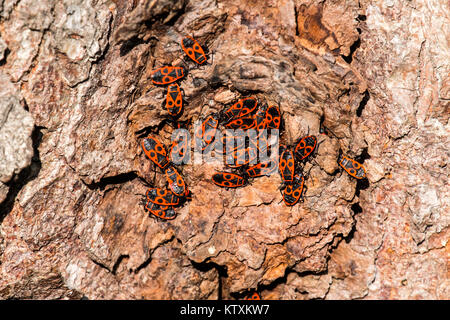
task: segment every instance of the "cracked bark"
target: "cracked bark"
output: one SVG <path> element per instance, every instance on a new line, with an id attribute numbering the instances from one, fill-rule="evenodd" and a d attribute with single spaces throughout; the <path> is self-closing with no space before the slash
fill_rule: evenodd
<path id="1" fill-rule="evenodd" d="M 0 2 L 0 97 L 15 97 L 15 108 L 31 121 L 15 126 L 23 146 L 7 155 L 24 155 L 0 173 L 0 298 L 7 298 L 172 299 L 195 299 L 240 298 L 251 289 L 259 289 L 263 299 L 448 299 L 447 261 L 449 228 L 448 135 L 449 70 L 446 39 L 441 31 L 447 24 L 448 3 L 436 0 L 428 7 L 419 2 L 395 3 L 301 0 L 276 0 L 263 5 L 250 1 L 106 1 L 40 1 L 38 6 L 29 6 L 30 0 Z M 280 105 L 285 123 L 283 142 L 290 143 L 309 132 L 318 136 L 321 143 L 315 162 L 306 165 L 305 172 L 310 170 L 305 202 L 288 209 L 281 201 L 278 175 L 257 179 L 251 186 L 232 192 L 216 188 L 209 179 L 217 164 L 185 165 L 182 173 L 193 194 L 193 200 L 177 211 L 177 219 L 167 223 L 148 217 L 140 203 L 148 186 L 165 186 L 165 176 L 144 157 L 138 142 L 148 132 L 156 133 L 167 146 L 173 130 L 162 107 L 165 90 L 150 85 L 149 72 L 162 64 L 183 65 L 179 40 L 190 33 L 210 50 L 208 65 L 197 68 L 188 63 L 189 73 L 181 83 L 187 104 L 180 121 L 196 120 L 247 94 Z M 339 149 L 365 163 L 369 183 L 365 186 L 339 171 L 336 160 Z M 330 135 L 318 135 L 322 124 L 330 131 Z"/>

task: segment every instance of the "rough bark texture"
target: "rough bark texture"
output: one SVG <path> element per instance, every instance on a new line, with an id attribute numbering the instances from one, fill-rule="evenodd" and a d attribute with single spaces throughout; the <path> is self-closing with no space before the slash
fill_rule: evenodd
<path id="1" fill-rule="evenodd" d="M 0 0 L 0 293 L 0 298 L 177 299 L 239 298 L 250 289 L 258 289 L 263 299 L 449 299 L 449 152 L 449 124 L 450 74 L 448 1 L 300 0 L 198 0 L 59 1 Z M 196 120 L 249 93 L 280 106 L 285 123 L 284 141 L 290 143 L 308 131 L 319 136 L 320 145 L 316 159 L 304 169 L 310 170 L 305 201 L 289 209 L 281 202 L 279 175 L 258 179 L 250 186 L 232 191 L 217 188 L 210 180 L 216 164 L 187 164 L 181 171 L 194 196 L 169 223 L 148 217 L 141 203 L 147 186 L 162 186 L 166 178 L 145 158 L 139 144 L 144 133 L 153 131 L 168 145 L 173 128 L 164 120 L 168 113 L 161 108 L 164 89 L 151 85 L 149 71 L 164 64 L 184 65 L 179 42 L 184 35 L 192 35 L 210 50 L 208 64 L 198 68 L 188 62 L 189 74 L 181 83 L 187 103 L 181 120 Z M 338 170 L 336 159 L 340 148 L 347 154 L 365 162 L 368 183 L 360 183 Z M 335 135 L 318 135 L 321 121 Z"/>

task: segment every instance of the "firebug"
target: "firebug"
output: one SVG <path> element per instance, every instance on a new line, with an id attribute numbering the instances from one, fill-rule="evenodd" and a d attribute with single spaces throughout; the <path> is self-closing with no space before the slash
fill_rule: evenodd
<path id="1" fill-rule="evenodd" d="M 143 150 L 147 157 L 159 167 L 163 169 L 169 165 L 169 161 L 167 156 L 167 152 L 163 144 L 154 137 L 153 136 L 149 136 L 143 139 L 142 146 Z"/>
<path id="2" fill-rule="evenodd" d="M 147 210 L 152 214 L 162 219 L 169 220 L 174 219 L 176 215 L 176 214 L 173 207 L 171 206 L 165 206 L 154 203 L 150 201 L 147 201 L 145 208 Z"/>
<path id="3" fill-rule="evenodd" d="M 295 167 L 294 157 L 293 152 L 290 148 L 286 148 L 281 154 L 279 162 L 279 171 L 283 181 L 286 182 L 292 182 L 294 177 Z"/>
<path id="4" fill-rule="evenodd" d="M 163 66 L 152 71 L 151 76 L 152 82 L 157 85 L 166 85 L 174 82 L 179 80 L 184 77 L 185 73 L 183 67 L 167 66 Z"/>
<path id="5" fill-rule="evenodd" d="M 173 83 L 168 86 L 165 106 L 168 112 L 171 116 L 176 117 L 181 113 L 183 106 L 183 101 L 182 94 L 180 86 L 176 83 Z"/>
<path id="6" fill-rule="evenodd" d="M 180 201 L 180 198 L 174 194 L 171 190 L 156 188 L 149 188 L 146 193 L 147 200 L 153 203 L 154 203 L 165 206 L 171 206 L 178 205 Z"/>
<path id="7" fill-rule="evenodd" d="M 241 176 L 233 173 L 225 172 L 218 172 L 212 176 L 212 179 L 215 184 L 222 187 L 231 188 L 235 188 L 244 186 L 245 182 L 245 178 Z"/>
<path id="8" fill-rule="evenodd" d="M 167 178 L 170 190 L 177 196 L 180 197 L 185 196 L 186 192 L 186 186 L 184 181 L 182 177 L 178 172 L 173 166 L 170 166 L 165 170 L 165 174 Z"/>
<path id="9" fill-rule="evenodd" d="M 295 205 L 301 198 L 302 194 L 304 190 L 304 183 L 305 179 L 303 175 L 300 173 L 294 176 L 293 182 L 288 184 L 284 190 L 283 195 L 283 199 L 286 205 L 291 206 Z"/>
<path id="10" fill-rule="evenodd" d="M 198 64 L 204 64 L 207 60 L 206 54 L 205 53 L 203 49 L 195 39 L 189 36 L 187 36 L 182 40 L 181 45 L 183 50 L 190 59 L 191 59 Z"/>
<path id="11" fill-rule="evenodd" d="M 306 159 L 315 151 L 317 144 L 317 139 L 314 135 L 310 135 L 304 137 L 298 141 L 295 147 L 294 152 L 297 158 L 301 161 L 305 160 Z"/>
<path id="12" fill-rule="evenodd" d="M 348 174 L 357 179 L 364 179 L 366 176 L 366 174 L 364 166 L 355 160 L 349 158 L 341 153 L 340 152 L 338 159 L 338 163 Z"/>

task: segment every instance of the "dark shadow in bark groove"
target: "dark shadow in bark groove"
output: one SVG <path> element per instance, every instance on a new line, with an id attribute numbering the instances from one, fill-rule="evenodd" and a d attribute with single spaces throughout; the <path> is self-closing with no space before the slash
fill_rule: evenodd
<path id="1" fill-rule="evenodd" d="M 126 258 L 129 258 L 129 255 L 125 254 L 122 255 L 121 254 L 115 263 L 111 271 L 112 274 L 115 275 L 117 274 L 117 270 L 122 261 Z"/>
<path id="2" fill-rule="evenodd" d="M 203 262 L 199 263 L 192 261 L 191 262 L 192 266 L 199 271 L 204 272 L 210 271 L 213 268 L 217 270 L 219 278 L 218 289 L 218 300 L 223 300 L 223 278 L 227 278 L 228 277 L 227 270 L 226 266 L 222 266 L 217 264 L 213 262 Z"/>
<path id="3" fill-rule="evenodd" d="M 360 47 L 361 43 L 361 41 L 359 37 L 351 46 L 350 48 L 350 52 L 348 56 L 341 55 L 344 60 L 349 64 L 351 64 L 353 59 L 353 55 L 356 50 Z"/>
<path id="4" fill-rule="evenodd" d="M 357 183 L 355 192 L 355 196 L 359 197 L 361 192 L 359 191 L 368 189 L 370 185 L 368 179 L 366 178 L 364 179 L 358 180 Z"/>
<path id="5" fill-rule="evenodd" d="M 144 138 L 151 134 L 153 134 L 158 135 L 166 125 L 170 125 L 175 128 L 176 128 L 176 122 L 169 118 L 162 118 L 159 124 L 152 126 L 148 126 L 134 132 L 137 138 L 140 139 Z"/>
<path id="6" fill-rule="evenodd" d="M 362 164 L 364 163 L 364 161 L 371 158 L 370 154 L 368 152 L 368 147 L 364 148 L 360 155 L 355 158 L 355 160 Z"/>
<path id="7" fill-rule="evenodd" d="M 4 52 L 4 57 L 1 61 L 0 59 L 0 67 L 6 64 L 7 62 L 7 58 L 10 53 L 10 52 L 9 48 L 6 48 Z"/>
<path id="8" fill-rule="evenodd" d="M 13 209 L 16 198 L 18 194 L 27 183 L 35 179 L 38 175 L 41 169 L 42 165 L 40 158 L 39 152 L 38 148 L 42 140 L 43 134 L 41 131 L 46 127 L 35 126 L 31 135 L 33 151 L 34 151 L 30 165 L 24 168 L 14 177 L 6 184 L 9 188 L 8 194 L 5 199 L 0 205 L 0 225 L 8 213 Z"/>
<path id="9" fill-rule="evenodd" d="M 101 178 L 98 182 L 94 182 L 90 184 L 85 184 L 90 190 L 101 189 L 99 190 L 104 190 L 104 188 L 108 185 L 122 184 L 133 180 L 138 177 L 136 173 L 137 172 L 127 172 L 129 173 L 124 173 L 114 176 Z"/>
<path id="10" fill-rule="evenodd" d="M 355 215 L 361 213 L 363 210 L 359 203 L 359 202 L 352 204 L 351 209 L 354 213 Z"/>
<path id="11" fill-rule="evenodd" d="M 129 53 L 132 49 L 141 44 L 145 43 L 145 41 L 136 36 L 135 36 L 130 39 L 127 40 L 121 45 L 120 50 L 120 55 L 121 57 L 124 56 Z"/>
<path id="12" fill-rule="evenodd" d="M 353 216 L 357 215 L 363 212 L 363 210 L 359 203 L 359 202 L 352 204 L 351 209 L 353 212 Z M 354 236 L 355 230 L 356 232 L 356 223 L 355 223 L 349 233 L 345 238 L 344 236 L 344 240 L 346 243 L 350 243 Z"/>
<path id="13" fill-rule="evenodd" d="M 370 95 L 368 91 L 369 90 L 365 90 L 363 99 L 361 101 L 359 105 L 357 110 L 356 111 L 356 115 L 359 117 L 361 117 L 363 111 L 367 103 L 370 98 Z"/>
<path id="14" fill-rule="evenodd" d="M 231 293 L 230 295 L 234 298 L 238 300 L 242 300 L 247 296 L 255 291 L 260 294 L 263 290 L 272 291 L 281 284 L 286 284 L 287 280 L 287 276 L 292 272 L 296 272 L 291 269 L 292 268 L 286 268 L 285 273 L 282 277 L 278 278 L 269 284 L 265 285 L 260 285 L 255 289 L 257 290 L 250 289 L 246 291 L 242 292 Z M 260 299 L 263 299 L 262 295 Z"/>
<path id="15" fill-rule="evenodd" d="M 178 20 L 186 11 L 186 6 L 187 6 L 186 2 L 183 2 L 183 5 L 170 19 L 163 24 L 160 25 L 162 25 L 171 27 L 175 25 Z M 152 19 L 147 20 L 143 22 L 148 29 L 150 30 L 154 28 L 154 26 L 155 22 L 159 22 L 161 23 L 167 18 L 168 14 L 164 12 L 164 14 L 154 16 Z"/>

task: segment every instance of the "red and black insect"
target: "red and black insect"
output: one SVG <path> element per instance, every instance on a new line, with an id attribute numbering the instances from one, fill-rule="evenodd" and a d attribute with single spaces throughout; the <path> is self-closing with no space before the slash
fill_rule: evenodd
<path id="1" fill-rule="evenodd" d="M 317 139 L 316 137 L 312 135 L 308 135 L 299 140 L 296 145 L 294 151 L 297 158 L 301 161 L 303 161 L 309 157 L 315 151 L 317 144 Z"/>
<path id="2" fill-rule="evenodd" d="M 249 164 L 253 164 L 257 162 L 257 158 L 258 154 L 257 149 L 253 144 L 250 144 L 247 148 L 239 147 L 227 154 L 226 163 L 227 166 L 233 168 L 238 168 Z"/>
<path id="3" fill-rule="evenodd" d="M 168 159 L 166 150 L 163 144 L 154 137 L 153 136 L 149 136 L 143 139 L 142 143 L 142 147 L 144 152 L 148 158 L 154 162 L 160 168 L 164 169 L 170 164 Z"/>
<path id="4" fill-rule="evenodd" d="M 212 179 L 215 184 L 221 187 L 230 188 L 235 188 L 244 186 L 246 182 L 246 179 L 240 175 L 228 172 L 218 172 L 212 176 Z"/>
<path id="5" fill-rule="evenodd" d="M 238 115 L 236 116 L 239 117 L 243 117 L 248 115 L 252 113 L 256 109 L 257 105 L 257 101 L 256 99 L 252 97 L 248 97 L 248 98 L 241 99 L 238 103 L 242 105 L 242 106 Z"/>
<path id="6" fill-rule="evenodd" d="M 366 172 L 364 166 L 355 160 L 351 159 L 344 155 L 340 152 L 338 159 L 338 163 L 348 174 L 357 179 L 362 179 L 366 178 Z"/>
<path id="7" fill-rule="evenodd" d="M 245 137 L 241 137 L 237 135 L 234 135 L 231 130 L 227 130 L 224 132 L 226 133 L 221 135 L 220 140 L 220 144 L 216 144 L 216 151 L 220 152 L 218 153 L 225 156 L 226 152 L 232 152 L 238 149 L 246 147 L 245 146 Z M 222 148 L 221 150 L 220 146 L 221 144 Z"/>
<path id="8" fill-rule="evenodd" d="M 261 162 L 249 167 L 245 171 L 248 176 L 252 178 L 263 176 L 269 176 L 274 172 L 275 172 L 278 166 L 277 160 L 273 159 L 268 159 L 267 161 Z"/>
<path id="9" fill-rule="evenodd" d="M 286 182 L 292 182 L 294 177 L 295 168 L 295 164 L 293 151 L 289 148 L 287 148 L 281 153 L 279 163 L 279 171 L 283 181 Z"/>
<path id="10" fill-rule="evenodd" d="M 150 201 L 147 201 L 145 208 L 147 210 L 152 214 L 162 219 L 169 220 L 175 219 L 176 215 L 174 208 L 171 206 L 165 206 L 154 203 Z"/>
<path id="11" fill-rule="evenodd" d="M 262 130 L 267 129 L 266 114 L 268 108 L 267 104 L 263 104 L 265 105 L 260 105 L 255 115 L 255 129 L 258 130 Z"/>
<path id="12" fill-rule="evenodd" d="M 271 153 L 273 149 L 278 143 L 278 135 L 274 135 L 270 134 L 267 130 L 265 130 L 258 133 L 257 139 L 250 139 L 250 145 L 252 145 L 256 147 L 259 153 L 259 158 L 261 161 L 266 159 Z"/>
<path id="13" fill-rule="evenodd" d="M 179 204 L 181 199 L 170 190 L 157 188 L 149 188 L 146 193 L 147 200 L 153 203 L 164 206 L 174 206 Z"/>
<path id="14" fill-rule="evenodd" d="M 170 148 L 169 153 L 172 163 L 179 164 L 183 164 L 188 163 L 190 155 L 189 152 L 190 152 L 189 145 L 189 138 L 186 136 L 179 136 L 177 140 L 173 142 Z"/>
<path id="15" fill-rule="evenodd" d="M 221 121 L 225 123 L 229 122 L 235 118 L 242 117 L 243 117 L 250 114 L 255 110 L 257 105 L 257 101 L 256 99 L 252 97 L 247 97 L 249 98 L 244 98 L 240 100 L 226 109 L 225 110 L 222 114 L 221 119 Z"/>
<path id="16" fill-rule="evenodd" d="M 204 64 L 207 60 L 206 54 L 205 53 L 203 49 L 195 39 L 189 36 L 187 36 L 182 40 L 181 45 L 183 50 L 190 59 L 191 59 L 198 64 Z"/>
<path id="17" fill-rule="evenodd" d="M 254 128 L 256 123 L 254 117 L 252 116 L 248 116 L 246 117 L 242 117 L 234 119 L 229 122 L 225 125 L 226 128 L 233 129 L 239 129 L 246 130 Z"/>
<path id="18" fill-rule="evenodd" d="M 152 71 L 151 76 L 152 82 L 157 85 L 166 85 L 174 82 L 179 80 L 184 77 L 185 73 L 184 68 L 182 67 L 168 66 L 164 66 L 159 68 Z"/>
<path id="19" fill-rule="evenodd" d="M 183 105 L 183 101 L 181 89 L 179 85 L 175 83 L 173 83 L 168 86 L 165 106 L 168 112 L 172 117 L 176 117 L 180 115 L 182 111 Z"/>
<path id="20" fill-rule="evenodd" d="M 211 143 L 214 139 L 218 125 L 219 121 L 215 115 L 209 115 L 202 123 L 198 128 L 196 133 L 195 134 L 196 140 L 200 142 L 200 146 L 202 151 L 204 151 Z"/>
<path id="21" fill-rule="evenodd" d="M 249 295 L 244 298 L 244 300 L 261 300 L 261 299 L 260 295 L 256 292 L 253 292 L 255 293 Z"/>
<path id="22" fill-rule="evenodd" d="M 288 206 L 292 206 L 294 205 L 301 199 L 305 186 L 304 184 L 305 180 L 304 176 L 300 173 L 299 173 L 294 176 L 294 177 L 293 181 L 287 185 L 283 192 L 283 199 L 286 205 Z"/>
<path id="23" fill-rule="evenodd" d="M 267 128 L 275 129 L 279 129 L 281 124 L 281 114 L 280 110 L 278 106 L 269 106 L 266 111 L 265 117 L 265 121 L 267 126 Z"/>
<path id="24" fill-rule="evenodd" d="M 222 134 L 218 140 L 220 142 L 216 142 L 215 147 L 215 152 L 222 156 L 224 156 L 226 153 L 226 149 L 227 141 L 232 141 L 233 138 Z M 230 142 L 230 144 L 231 146 L 233 142 Z M 233 146 L 232 148 L 234 148 Z"/>
<path id="25" fill-rule="evenodd" d="M 169 187 L 172 192 L 178 197 L 182 197 L 186 195 L 186 186 L 184 181 L 182 177 L 178 172 L 173 166 L 169 166 L 165 171 L 165 174 L 167 178 Z"/>

